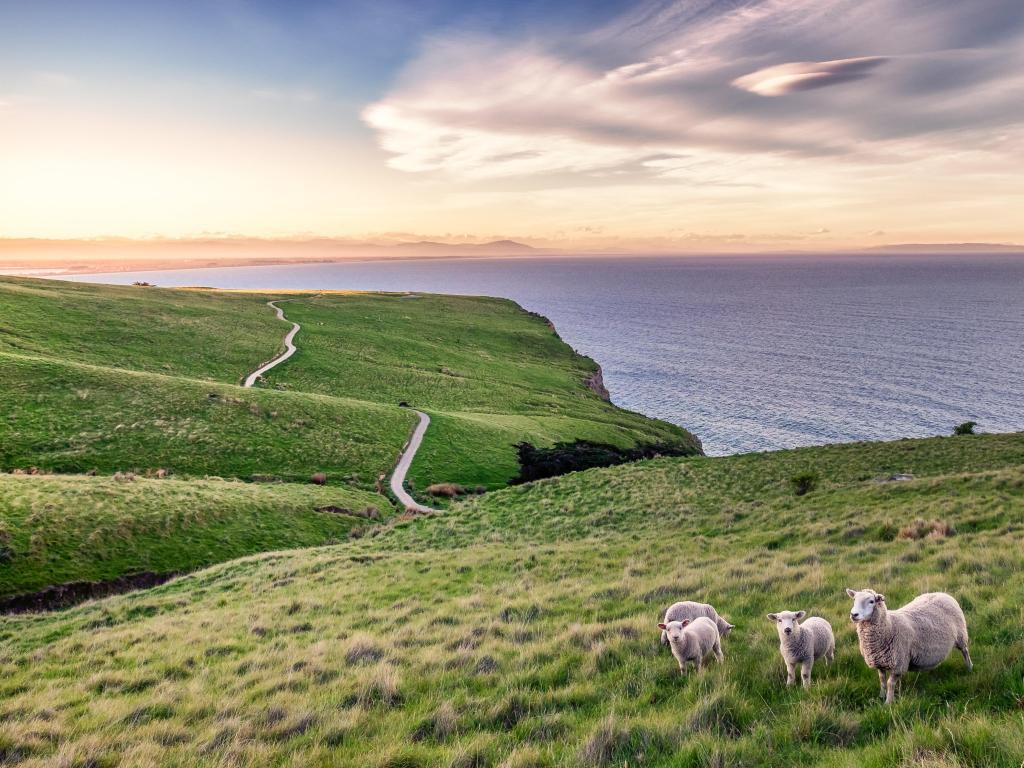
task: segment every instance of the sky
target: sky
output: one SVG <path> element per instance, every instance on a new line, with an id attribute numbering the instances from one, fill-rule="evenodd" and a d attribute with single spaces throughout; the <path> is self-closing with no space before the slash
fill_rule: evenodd
<path id="1" fill-rule="evenodd" d="M 322 236 L 380 241 L 428 238 L 456 242 L 511 238 L 541 246 L 588 249 L 689 250 L 859 247 L 904 242 L 1024 242 L 1024 3 L 1019 0 L 698 0 L 620 2 L 437 0 L 146 0 L 0 0 L 0 238 L 184 238 L 217 235 L 293 238 Z"/>

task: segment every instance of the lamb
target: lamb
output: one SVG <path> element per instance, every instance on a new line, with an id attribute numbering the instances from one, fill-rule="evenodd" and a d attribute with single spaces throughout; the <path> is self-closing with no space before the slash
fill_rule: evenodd
<path id="1" fill-rule="evenodd" d="M 955 646 L 960 651 L 969 672 L 973 667 L 968 648 L 968 634 L 965 617 L 960 606 L 951 595 L 939 592 L 922 594 L 898 610 L 888 611 L 884 596 L 870 589 L 857 591 L 847 588 L 846 593 L 855 601 L 850 616 L 856 626 L 861 654 L 868 666 L 878 671 L 882 697 L 887 705 L 892 703 L 900 677 L 909 670 L 929 670 L 938 666 Z"/>
<path id="2" fill-rule="evenodd" d="M 685 675 L 688 662 L 692 662 L 697 672 L 702 669 L 704 658 L 713 652 L 719 663 L 725 661 L 721 648 L 719 631 L 714 621 L 704 616 L 692 619 L 659 623 L 658 627 L 668 636 L 671 650 L 679 665 L 680 673 Z"/>
<path id="3" fill-rule="evenodd" d="M 815 661 L 824 658 L 830 663 L 835 659 L 835 642 L 831 625 L 824 619 L 817 617 L 808 618 L 802 625 L 798 622 L 806 617 L 806 612 L 802 610 L 797 612 L 787 611 L 767 614 L 767 618 L 776 623 L 780 641 L 780 651 L 787 668 L 787 687 L 794 684 L 796 667 L 800 665 L 803 688 L 809 687 L 811 682 L 811 672 Z"/>
<path id="4" fill-rule="evenodd" d="M 709 604 L 700 603 L 692 601 L 681 601 L 671 605 L 664 614 L 663 623 L 688 619 L 692 621 L 699 617 L 707 617 L 715 623 L 721 637 L 727 636 L 734 626 L 720 616 L 714 607 Z M 668 634 L 663 630 L 661 640 L 664 645 L 669 643 Z"/>

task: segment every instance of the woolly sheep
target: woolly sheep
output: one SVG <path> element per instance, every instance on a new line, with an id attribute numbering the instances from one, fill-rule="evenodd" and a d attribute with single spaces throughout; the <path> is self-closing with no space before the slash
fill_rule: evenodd
<path id="1" fill-rule="evenodd" d="M 680 673 L 685 674 L 687 670 L 687 663 L 691 661 L 698 672 L 702 669 L 704 658 L 713 652 L 720 664 L 725 660 L 721 649 L 719 632 L 715 622 L 706 617 L 698 617 L 692 620 L 688 619 L 659 623 L 658 627 L 668 635 L 671 650 L 679 665 Z"/>
<path id="2" fill-rule="evenodd" d="M 692 601 L 681 601 L 673 604 L 665 611 L 663 623 L 667 623 L 687 619 L 691 621 L 699 617 L 707 617 L 715 623 L 721 637 L 726 637 L 734 626 L 720 616 L 714 607 L 709 604 L 700 603 Z M 663 631 L 660 639 L 663 644 L 669 644 L 667 633 Z"/>
<path id="3" fill-rule="evenodd" d="M 850 615 L 856 626 L 861 654 L 869 667 L 878 671 L 882 696 L 887 704 L 892 704 L 899 678 L 909 670 L 929 670 L 938 666 L 955 646 L 960 651 L 969 672 L 973 667 L 968 648 L 968 635 L 965 617 L 960 606 L 953 597 L 945 593 L 928 593 L 920 595 L 898 610 L 887 610 L 885 596 L 870 589 L 857 591 L 847 588 L 846 593 L 855 601 Z"/>
<path id="4" fill-rule="evenodd" d="M 817 617 L 808 618 L 802 624 L 798 623 L 806 616 L 806 611 L 786 611 L 767 614 L 767 618 L 776 623 L 780 644 L 780 651 L 787 668 L 787 687 L 794 684 L 796 667 L 800 665 L 802 685 L 806 688 L 810 686 L 812 669 L 815 661 L 824 658 L 831 663 L 835 656 L 835 643 L 832 628 L 827 620 Z"/>

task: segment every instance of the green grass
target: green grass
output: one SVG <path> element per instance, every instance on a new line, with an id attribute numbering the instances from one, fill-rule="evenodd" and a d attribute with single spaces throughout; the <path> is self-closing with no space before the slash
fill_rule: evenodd
<path id="1" fill-rule="evenodd" d="M 96 285 L 0 276 L 0 351 L 26 356 L 39 356 L 116 368 L 240 383 L 244 376 L 281 349 L 285 326 L 265 304 L 268 297 L 254 294 Z"/>
<path id="2" fill-rule="evenodd" d="M 598 370 L 595 361 L 577 354 L 559 338 L 543 318 L 526 313 L 513 302 L 501 299 L 434 295 L 328 294 L 311 298 L 297 298 L 283 305 L 288 317 L 302 325 L 298 353 L 286 364 L 266 374 L 266 386 L 346 396 L 392 405 L 404 401 L 431 414 L 432 424 L 410 473 L 411 484 L 419 489 L 436 482 L 456 482 L 468 486 L 502 487 L 519 472 L 514 444 L 525 439 L 542 446 L 582 438 L 626 447 L 645 442 L 693 443 L 693 438 L 681 428 L 615 407 L 586 388 L 585 381 Z"/>
<path id="3" fill-rule="evenodd" d="M 226 563 L 139 594 L 101 601 L 57 615 L 9 617 L 0 629 L 0 755 L 21 765 L 199 766 L 601 766 L 905 766 L 1018 768 L 1024 759 L 1024 560 L 1024 434 L 839 446 L 724 458 L 666 459 L 582 473 L 488 494 L 440 514 L 400 521 L 369 537 L 333 547 L 263 555 Z M 967 613 L 976 668 L 971 675 L 952 657 L 933 672 L 908 675 L 897 705 L 886 709 L 877 699 L 877 677 L 858 656 L 845 586 L 883 589 L 894 606 L 923 591 L 942 589 L 956 595 Z M 738 626 L 724 644 L 726 663 L 683 679 L 654 626 L 667 603 L 684 598 L 708 600 Z M 811 691 L 786 689 L 774 628 L 763 615 L 782 608 L 807 610 L 832 621 L 837 637 L 837 665 L 816 667 Z M 898 529 L 917 518 L 940 519 L 955 527 L 955 535 L 934 539 L 902 539 Z M 818 488 L 798 498 L 788 481 L 802 471 L 817 474 Z M 894 472 L 912 473 L 913 481 L 880 482 Z"/>
<path id="4" fill-rule="evenodd" d="M 368 526 L 367 509 L 374 507 L 379 515 L 388 515 L 391 507 L 378 495 L 353 489 L 292 484 L 254 484 L 216 480 L 133 479 L 117 480 L 108 477 L 30 476 L 0 475 L 0 597 L 31 592 L 52 584 L 79 581 L 104 581 L 123 575 L 149 571 L 159 573 L 186 571 L 261 551 L 318 545 L 346 539 L 352 529 Z M 346 509 L 348 513 L 315 511 L 328 506 Z"/>
<path id="5" fill-rule="evenodd" d="M 27 358 L 0 354 L 0 467 L 12 469 L 35 466 L 52 472 L 79 473 L 95 469 L 105 474 L 120 470 L 148 471 L 162 468 L 179 475 L 248 478 L 255 474 L 305 482 L 313 472 L 327 472 L 329 481 L 343 481 L 360 488 L 373 489 L 377 476 L 388 473 L 415 420 L 411 413 L 362 401 L 313 394 L 251 389 L 179 377 L 122 370 L 42 358 Z"/>
<path id="6" fill-rule="evenodd" d="M 542 320 L 506 300 L 439 296 L 404 297 L 384 294 L 283 294 L 287 316 L 302 324 L 294 357 L 270 372 L 255 392 L 231 386 L 279 350 L 287 327 L 265 303 L 275 295 L 90 285 L 3 277 L 0 290 L 0 471 L 33 466 L 59 472 L 163 467 L 178 474 L 241 477 L 264 473 L 300 480 L 319 470 L 363 488 L 373 488 L 380 474 L 389 472 L 414 423 L 414 416 L 397 404 L 404 400 L 436 416 L 409 478 L 415 488 L 446 481 L 500 488 L 519 472 L 513 445 L 524 438 L 542 445 L 581 437 L 626 446 L 640 442 L 691 441 L 681 428 L 614 407 L 586 388 L 585 380 L 598 369 L 594 362 L 571 351 Z"/>

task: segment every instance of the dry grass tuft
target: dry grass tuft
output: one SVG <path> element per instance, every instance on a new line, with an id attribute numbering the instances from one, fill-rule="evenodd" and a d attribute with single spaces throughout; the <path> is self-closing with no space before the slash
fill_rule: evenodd
<path id="1" fill-rule="evenodd" d="M 926 538 L 935 539 L 940 539 L 952 536 L 956 534 L 955 526 L 944 520 L 933 520 L 929 521 L 919 518 L 900 529 L 897 535 L 898 539 L 917 540 Z"/>

